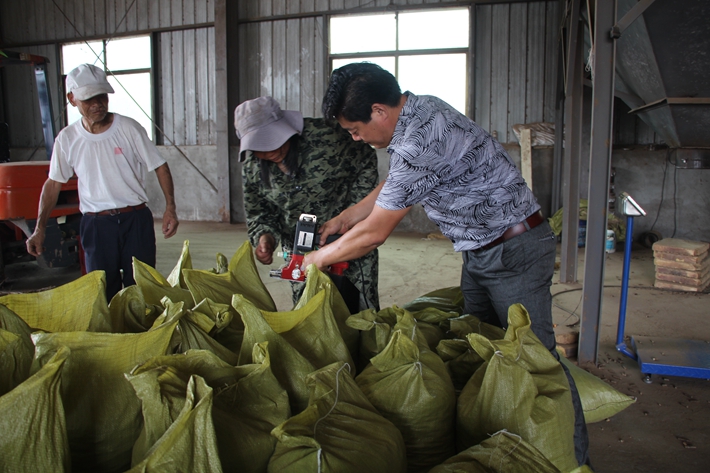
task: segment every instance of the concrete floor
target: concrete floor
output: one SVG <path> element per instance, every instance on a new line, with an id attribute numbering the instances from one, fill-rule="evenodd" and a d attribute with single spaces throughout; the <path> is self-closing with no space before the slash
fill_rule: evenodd
<path id="1" fill-rule="evenodd" d="M 710 455 L 710 380 L 678 377 L 654 376 L 651 384 L 646 384 L 636 362 L 618 352 L 615 347 L 623 260 L 622 248 L 606 257 L 605 283 L 597 366 L 583 367 L 620 391 L 638 399 L 630 407 L 606 421 L 588 425 L 592 466 L 596 472 L 708 472 L 707 459 Z M 633 246 L 627 312 L 626 334 L 661 338 L 674 337 L 710 341 L 710 295 L 667 291 L 653 289 L 654 275 L 653 255 L 650 249 Z M 435 289 L 458 285 L 461 260 L 448 240 L 416 234 L 394 233 L 380 249 L 380 277 L 379 286 L 381 307 L 400 305 Z M 176 236 L 166 241 L 159 237 L 157 269 L 167 277 L 179 257 L 184 240 L 190 240 L 190 251 L 194 269 L 208 269 L 215 266 L 217 252 L 231 257 L 246 238 L 246 226 L 214 223 L 182 222 Z M 76 268 L 39 271 L 33 263 L 7 266 L 8 279 L 2 288 L 5 293 L 58 285 L 78 276 Z M 582 284 L 559 284 L 557 274 L 552 282 L 554 323 L 560 327 L 578 323 Z M 291 309 L 289 283 L 268 276 L 268 270 L 281 264 L 276 260 L 270 267 L 257 264 L 263 280 L 280 310 Z M 579 279 L 583 277 L 584 251 L 580 250 Z"/>

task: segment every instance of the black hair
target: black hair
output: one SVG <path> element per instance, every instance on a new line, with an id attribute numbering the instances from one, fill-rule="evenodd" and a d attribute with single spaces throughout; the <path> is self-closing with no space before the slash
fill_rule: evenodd
<path id="1" fill-rule="evenodd" d="M 393 75 L 376 64 L 365 62 L 348 64 L 333 71 L 330 78 L 327 90 L 323 98 L 322 109 L 323 115 L 326 121 L 331 124 L 340 117 L 351 122 L 360 121 L 367 124 L 371 119 L 372 105 L 378 103 L 393 107 L 398 106 L 401 96 L 401 88 Z"/>

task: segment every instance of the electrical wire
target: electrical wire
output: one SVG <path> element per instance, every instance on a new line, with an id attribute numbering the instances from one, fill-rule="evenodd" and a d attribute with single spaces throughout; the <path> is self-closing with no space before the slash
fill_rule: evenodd
<path id="1" fill-rule="evenodd" d="M 665 184 L 668 165 L 670 158 L 671 149 L 669 147 L 666 154 L 666 160 L 664 160 L 663 179 L 662 181 L 660 202 L 657 210 L 657 214 L 653 223 L 649 231 L 653 230 L 658 220 L 660 214 L 664 199 Z"/>
<path id="2" fill-rule="evenodd" d="M 583 288 L 574 288 L 558 292 L 552 295 L 552 305 L 557 308 L 569 314 L 570 314 L 561 324 L 569 327 L 574 327 L 580 323 L 580 315 L 576 313 L 581 303 L 582 297 L 581 295 L 574 310 L 570 311 L 570 310 L 555 303 L 554 299 L 558 296 L 569 293 L 583 290 Z M 630 286 L 626 289 L 641 290 L 652 290 L 659 291 L 660 289 L 648 286 Z M 566 323 L 572 316 L 576 316 L 577 321 L 571 324 Z M 621 288 L 621 285 L 604 285 L 603 288 Z M 687 293 L 693 295 L 697 295 L 697 293 Z"/>

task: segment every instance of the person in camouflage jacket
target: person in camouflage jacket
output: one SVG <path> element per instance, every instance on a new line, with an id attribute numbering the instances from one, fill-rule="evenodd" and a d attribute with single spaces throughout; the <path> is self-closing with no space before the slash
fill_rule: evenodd
<path id="1" fill-rule="evenodd" d="M 235 126 L 240 143 L 240 160 L 243 164 L 242 173 L 248 236 L 255 249 L 255 258 L 263 264 L 272 264 L 274 251 L 280 243 L 284 251 L 292 252 L 297 221 L 302 213 L 315 215 L 319 222 L 325 222 L 368 195 L 378 184 L 377 156 L 373 148 L 361 142 L 354 142 L 345 130 L 328 126 L 322 118 L 304 118 L 299 111 L 283 111 L 273 98 L 266 96 L 244 102 L 235 109 Z M 362 257 L 350 262 L 344 275 L 360 292 L 360 309 L 373 308 L 379 311 L 378 281 L 378 253 L 376 249 Z M 294 305 L 298 300 L 305 284 L 292 282 Z"/>

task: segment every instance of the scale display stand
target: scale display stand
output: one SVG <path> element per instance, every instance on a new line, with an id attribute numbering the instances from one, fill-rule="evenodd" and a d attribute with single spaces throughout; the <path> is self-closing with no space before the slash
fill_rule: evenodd
<path id="1" fill-rule="evenodd" d="M 657 337 L 631 336 L 631 350 L 625 343 L 625 333 L 626 311 L 633 228 L 633 218 L 640 216 L 645 216 L 646 212 L 637 204 L 631 196 L 624 192 L 620 194 L 619 199 L 620 204 L 619 209 L 621 214 L 627 217 L 627 223 L 620 303 L 616 347 L 619 352 L 633 359 L 638 363 L 641 373 L 645 375 L 644 382 L 652 383 L 651 375 L 661 375 L 710 379 L 710 342 L 698 340 Z"/>

